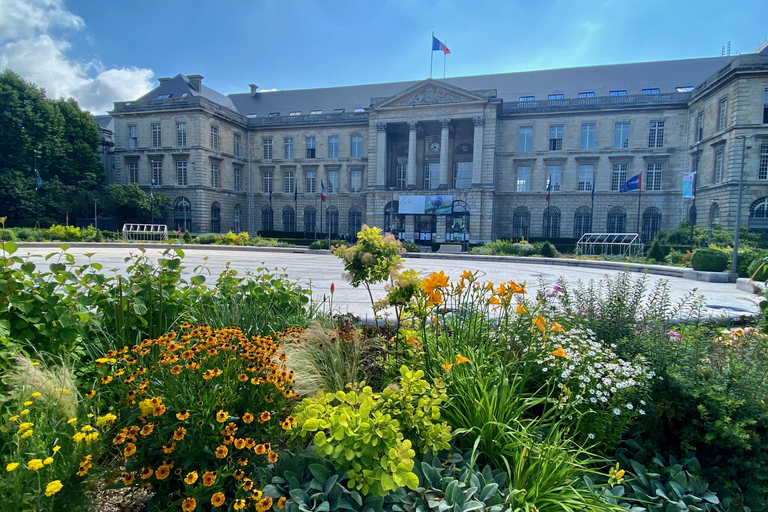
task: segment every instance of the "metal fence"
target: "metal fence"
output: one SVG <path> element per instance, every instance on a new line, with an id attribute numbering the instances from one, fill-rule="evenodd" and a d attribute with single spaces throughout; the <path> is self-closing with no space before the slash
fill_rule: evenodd
<path id="1" fill-rule="evenodd" d="M 637 233 L 586 233 L 581 237 L 577 243 L 577 248 L 583 255 L 596 255 L 601 254 L 622 255 L 627 256 L 638 255 L 643 252 L 644 247 L 640 237 Z"/>
<path id="2" fill-rule="evenodd" d="M 163 224 L 124 224 L 122 231 L 123 241 L 130 241 L 155 242 L 166 242 L 168 239 L 168 232 L 167 225 Z"/>

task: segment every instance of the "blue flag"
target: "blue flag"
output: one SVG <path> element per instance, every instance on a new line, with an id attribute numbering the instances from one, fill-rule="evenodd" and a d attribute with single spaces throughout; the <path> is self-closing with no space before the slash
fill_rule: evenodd
<path id="1" fill-rule="evenodd" d="M 270 183 L 269 194 L 269 202 L 272 203 L 272 188 Z"/>
<path id="2" fill-rule="evenodd" d="M 298 201 L 297 200 L 297 188 L 294 184 L 294 202 Z"/>
<path id="3" fill-rule="evenodd" d="M 637 174 L 625 182 L 620 188 L 620 193 L 624 193 L 633 190 L 639 190 L 641 186 L 641 174 Z"/>
<path id="4" fill-rule="evenodd" d="M 446 45 L 433 36 L 432 49 L 432 51 L 441 51 L 445 54 L 447 54 L 451 53 L 449 49 L 448 49 Z"/>
<path id="5" fill-rule="evenodd" d="M 594 201 L 595 189 L 595 174 L 593 170 L 593 173 L 591 187 L 591 200 Z"/>

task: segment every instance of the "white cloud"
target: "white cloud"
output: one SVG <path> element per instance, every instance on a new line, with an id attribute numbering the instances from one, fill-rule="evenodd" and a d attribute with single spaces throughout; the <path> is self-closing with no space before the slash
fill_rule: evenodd
<path id="1" fill-rule="evenodd" d="M 127 100 L 138 98 L 153 88 L 152 69 L 131 67 L 106 69 L 99 60 L 80 62 L 67 55 L 70 45 L 68 41 L 54 32 L 76 33 L 86 27 L 83 19 L 65 9 L 62 0 L 0 0 L 0 58 L 0 69 L 10 69 L 25 79 L 46 89 L 49 98 L 74 97 L 82 108 L 98 115 L 111 109 L 114 101 Z"/>

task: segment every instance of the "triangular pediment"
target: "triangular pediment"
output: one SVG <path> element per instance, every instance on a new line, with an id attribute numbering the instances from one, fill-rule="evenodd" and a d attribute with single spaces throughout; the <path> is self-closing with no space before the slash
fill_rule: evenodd
<path id="1" fill-rule="evenodd" d="M 470 91 L 433 79 L 428 79 L 414 85 L 403 91 L 378 103 L 374 107 L 375 110 L 387 108 L 424 105 L 449 104 L 468 102 L 488 101 L 489 97 Z"/>

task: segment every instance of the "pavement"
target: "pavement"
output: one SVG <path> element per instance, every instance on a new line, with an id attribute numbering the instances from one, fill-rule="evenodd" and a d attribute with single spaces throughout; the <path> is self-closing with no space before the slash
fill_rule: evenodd
<path id="1" fill-rule="evenodd" d="M 204 272 L 210 285 L 227 266 L 242 272 L 264 268 L 281 271 L 313 292 L 313 300 L 320 302 L 329 298 L 331 284 L 335 285 L 332 308 L 343 313 L 349 312 L 364 319 L 372 320 L 370 299 L 364 287 L 354 289 L 345 278 L 342 260 L 329 254 L 313 254 L 283 249 L 206 246 L 182 246 L 185 253 L 183 275 L 188 279 L 196 272 Z M 570 265 L 553 265 L 551 259 L 544 265 L 528 261 L 499 261 L 458 254 L 449 258 L 405 258 L 404 267 L 420 271 L 425 275 L 442 270 L 453 280 L 458 279 L 464 270 L 479 271 L 478 280 L 498 283 L 509 280 L 528 283 L 528 289 L 538 289 L 540 279 L 549 288 L 562 277 L 571 285 L 617 275 L 621 270 L 604 269 Z M 681 278 L 648 274 L 648 290 L 658 282 L 667 279 L 673 304 L 692 291 L 703 296 L 703 315 L 732 318 L 759 313 L 761 297 L 737 289 L 736 284 L 699 282 Z M 70 244 L 68 252 L 74 256 L 76 265 L 88 263 L 87 253 L 92 253 L 91 261 L 102 263 L 104 273 L 116 272 L 125 274 L 127 266 L 125 257 L 140 252 L 137 245 Z M 23 243 L 18 246 L 17 256 L 28 257 L 39 264 L 44 263 L 44 256 L 59 251 L 55 246 Z M 165 248 L 146 244 L 146 255 L 156 260 Z M 383 283 L 372 287 L 374 299 L 384 298 L 385 292 Z M 632 280 L 640 278 L 639 274 L 632 274 Z"/>

